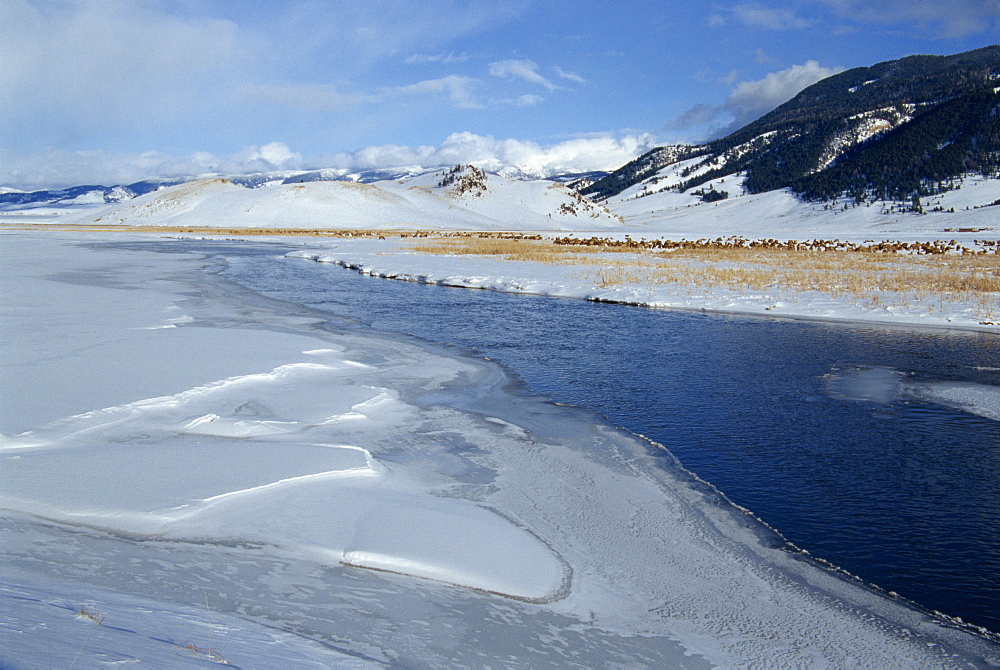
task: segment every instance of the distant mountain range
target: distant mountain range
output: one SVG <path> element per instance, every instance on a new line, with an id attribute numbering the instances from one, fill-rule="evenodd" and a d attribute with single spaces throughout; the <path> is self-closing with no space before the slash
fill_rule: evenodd
<path id="1" fill-rule="evenodd" d="M 0 188 L 0 210 L 25 209 L 40 207 L 69 207 L 119 203 L 164 188 L 204 179 L 206 175 L 192 178 L 156 179 L 145 180 L 125 185 L 106 186 L 102 185 L 83 185 L 60 189 L 51 189 L 27 192 L 14 189 Z M 306 171 L 288 171 L 241 175 L 226 175 L 221 177 L 235 184 L 248 188 L 257 188 L 271 184 L 290 184 L 323 181 L 350 182 L 368 184 L 389 180 L 410 179 L 439 171 L 450 166 L 411 166 L 357 171 L 335 168 Z M 550 177 L 546 181 L 570 184 L 584 180 L 587 184 L 607 176 L 608 172 L 567 173 Z M 509 165 L 496 171 L 497 175 L 515 181 L 526 181 L 537 180 L 539 176 Z M 211 175 L 207 178 L 217 177 L 221 175 Z"/>
<path id="2" fill-rule="evenodd" d="M 948 191 L 963 174 L 1000 175 L 1000 46 L 992 46 L 952 56 L 915 56 L 846 71 L 814 84 L 783 105 L 728 136 L 700 146 L 682 145 L 656 148 L 597 181 L 580 187 L 581 192 L 603 200 L 654 177 L 664 168 L 696 157 L 670 187 L 681 192 L 729 175 L 743 173 L 747 192 L 756 193 L 789 188 L 807 200 L 825 200 L 848 195 L 860 200 L 907 200 Z"/>

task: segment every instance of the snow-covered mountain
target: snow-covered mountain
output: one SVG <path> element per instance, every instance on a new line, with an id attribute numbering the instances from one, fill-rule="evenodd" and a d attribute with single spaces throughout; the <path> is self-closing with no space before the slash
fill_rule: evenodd
<path id="1" fill-rule="evenodd" d="M 951 56 L 914 56 L 847 71 L 819 81 L 771 112 L 731 134 L 702 146 L 673 146 L 654 149 L 581 191 L 598 199 L 610 198 L 633 186 L 656 178 L 660 170 L 686 161 L 673 188 L 679 192 L 701 187 L 714 180 L 742 172 L 747 191 L 756 194 L 788 188 L 808 201 L 831 200 L 847 194 L 859 203 L 865 200 L 903 201 L 937 195 L 952 189 L 964 176 L 998 177 L 1000 169 L 1000 45 Z"/>

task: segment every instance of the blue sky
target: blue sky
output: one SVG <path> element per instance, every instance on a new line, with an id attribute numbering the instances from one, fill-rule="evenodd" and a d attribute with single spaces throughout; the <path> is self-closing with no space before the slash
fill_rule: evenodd
<path id="1" fill-rule="evenodd" d="M 3 0 L 0 10 L 0 185 L 28 188 L 84 183 L 122 183 L 150 176 L 331 167 L 364 168 L 416 163 L 435 164 L 492 160 L 545 170 L 612 169 L 656 144 L 700 140 L 756 118 L 820 78 L 845 69 L 919 53 L 950 54 L 1000 42 L 999 0 L 821 0 L 572 2 L 561 0 L 458 1 L 340 0 L 213 0 Z"/>

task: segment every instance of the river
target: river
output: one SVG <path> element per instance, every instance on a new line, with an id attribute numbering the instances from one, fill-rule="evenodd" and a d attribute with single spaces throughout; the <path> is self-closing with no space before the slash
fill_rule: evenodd
<path id="1" fill-rule="evenodd" d="M 970 623 L 1000 630 L 1000 424 L 947 400 L 949 388 L 991 393 L 1000 383 L 1000 338 L 985 334 L 690 313 L 397 282 L 367 277 L 339 268 L 259 252 L 228 255 L 225 276 L 256 291 L 368 324 L 379 330 L 407 334 L 469 350 L 504 364 L 535 393 L 599 412 L 618 425 L 656 441 L 678 457 L 684 465 L 783 534 L 791 543 L 875 585 Z"/>

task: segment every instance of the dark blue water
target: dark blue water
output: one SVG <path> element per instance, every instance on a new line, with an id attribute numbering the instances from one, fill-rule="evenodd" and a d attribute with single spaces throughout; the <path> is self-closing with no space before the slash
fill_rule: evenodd
<path id="1" fill-rule="evenodd" d="M 871 582 L 926 606 L 1000 632 L 1000 422 L 923 400 L 918 392 L 923 385 L 952 380 L 1000 386 L 1000 338 L 986 334 L 937 332 L 677 312 L 413 284 L 365 277 L 341 268 L 267 255 L 235 257 L 226 276 L 265 294 L 362 321 L 379 330 L 398 332 L 472 349 L 509 367 L 537 394 L 598 411 L 617 424 L 666 446 L 690 469 L 780 531 L 791 542 Z"/>

